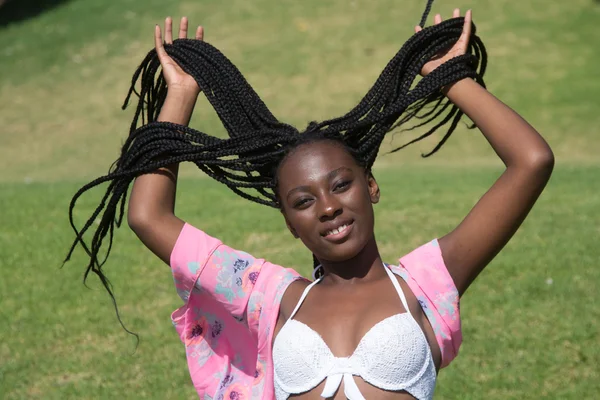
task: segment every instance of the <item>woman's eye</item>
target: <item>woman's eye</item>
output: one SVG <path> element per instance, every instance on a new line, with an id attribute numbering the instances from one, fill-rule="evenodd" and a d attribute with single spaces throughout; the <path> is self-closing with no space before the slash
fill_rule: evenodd
<path id="1" fill-rule="evenodd" d="M 350 183 L 350 181 L 344 181 L 335 185 L 334 190 L 338 190 L 346 188 Z"/>
<path id="2" fill-rule="evenodd" d="M 300 199 L 294 203 L 294 207 L 301 207 L 307 204 L 310 200 L 311 199 L 305 198 L 304 199 Z"/>

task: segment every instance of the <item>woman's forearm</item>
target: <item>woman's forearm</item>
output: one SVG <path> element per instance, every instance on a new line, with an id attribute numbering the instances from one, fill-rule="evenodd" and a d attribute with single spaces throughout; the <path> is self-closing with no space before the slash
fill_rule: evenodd
<path id="1" fill-rule="evenodd" d="M 151 173 L 139 176 L 134 183 L 129 203 L 128 216 L 129 224 L 133 227 L 166 214 L 174 214 L 176 187 L 178 172 L 178 165 L 174 164 Z M 168 92 L 157 121 L 170 122 L 186 126 L 189 122 L 198 95 L 178 92 Z"/>
<path id="2" fill-rule="evenodd" d="M 197 93 L 192 93 L 173 91 L 169 91 L 157 120 L 159 121 L 175 123 L 181 125 L 188 125 L 197 99 Z"/>
<path id="3" fill-rule="evenodd" d="M 471 79 L 464 79 L 446 88 L 445 92 L 448 98 L 457 106 L 474 122 L 484 135 L 495 151 L 507 167 L 519 166 L 528 167 L 542 167 L 546 164 L 552 164 L 553 158 L 550 148 L 546 142 L 536 130 L 514 111 L 495 97 L 484 88 Z"/>

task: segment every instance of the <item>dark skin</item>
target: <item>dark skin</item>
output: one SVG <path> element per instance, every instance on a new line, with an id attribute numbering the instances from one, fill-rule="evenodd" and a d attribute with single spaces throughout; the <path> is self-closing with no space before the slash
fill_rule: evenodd
<path id="1" fill-rule="evenodd" d="M 335 355 L 340 357 L 352 354 L 360 340 L 371 327 L 385 318 L 405 311 L 383 267 L 374 236 L 373 206 L 380 198 L 379 188 L 373 176 L 363 169 L 342 146 L 327 140 L 301 146 L 291 153 L 279 167 L 279 193 L 286 224 L 294 237 L 299 238 L 319 259 L 325 270 L 325 277 L 310 293 L 295 317 L 319 333 Z M 479 274 L 508 242 L 530 211 L 550 177 L 554 163 L 552 151 L 539 133 L 516 113 L 471 79 L 464 79 L 445 88 L 445 95 L 474 122 L 504 164 L 505 170 L 495 183 L 480 199 L 457 227 L 439 238 L 439 243 L 446 266 L 461 296 Z M 167 264 L 177 238 L 184 224 L 174 213 L 175 196 L 178 165 L 173 165 L 154 174 L 142 175 L 136 179 L 129 202 L 128 223 L 145 245 Z M 164 51 L 161 31 L 158 25 L 155 30 L 155 44 L 169 89 L 159 120 L 185 124 L 189 122 L 199 89 L 193 78 L 182 71 Z M 436 367 L 440 365 L 440 351 L 428 321 L 411 291 L 402 279 L 398 279 L 407 299 L 410 311 L 422 328 L 428 340 Z M 471 12 L 466 12 L 463 34 L 455 46 L 426 64 L 421 72 L 425 76 L 445 61 L 466 52 L 471 24 Z M 288 288 L 282 300 L 275 335 L 288 318 L 308 281 L 296 281 Z M 409 399 L 414 398 L 405 392 L 387 392 L 373 387 L 356 377 L 357 384 L 366 398 L 389 399 Z M 350 232 L 342 239 L 330 240 L 322 235 L 336 224 L 349 225 Z M 308 392 L 295 397 L 303 399 L 320 398 L 323 384 Z M 172 42 L 172 20 L 168 18 L 165 24 L 165 42 Z M 187 37 L 187 18 L 180 23 L 179 38 Z M 344 399 L 343 385 L 335 395 L 335 399 Z M 196 38 L 202 40 L 203 32 L 200 26 L 196 32 Z M 459 10 L 454 10 L 453 17 L 460 16 Z M 434 23 L 442 22 L 438 13 Z"/>
<path id="2" fill-rule="evenodd" d="M 335 355 L 339 357 L 350 356 L 368 330 L 383 319 L 405 311 L 400 299 L 384 269 L 375 238 L 373 205 L 379 201 L 380 194 L 379 187 L 373 176 L 362 168 L 340 144 L 327 140 L 301 146 L 285 159 L 279 170 L 279 190 L 284 218 L 292 234 L 301 240 L 317 257 L 327 272 L 322 281 L 312 289 L 294 318 L 304 323 L 319 333 Z M 416 299 L 402 279 L 398 279 L 405 294 L 411 312 L 425 333 L 431 347 L 435 364 L 439 366 L 441 360 L 439 348 L 430 325 Z M 275 338 L 309 282 L 296 280 L 284 294 L 279 318 L 275 333 Z M 383 392 L 355 376 L 355 381 L 365 398 L 392 399 L 413 398 L 405 393 Z M 332 241 L 323 235 L 332 227 L 350 223 L 349 231 L 343 239 Z M 305 399 L 318 398 L 326 383 L 322 383 L 308 393 L 293 397 Z M 345 398 L 342 385 L 335 398 Z"/>

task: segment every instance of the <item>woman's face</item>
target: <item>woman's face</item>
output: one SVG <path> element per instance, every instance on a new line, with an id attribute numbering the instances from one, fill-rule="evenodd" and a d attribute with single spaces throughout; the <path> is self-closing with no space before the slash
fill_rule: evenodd
<path id="1" fill-rule="evenodd" d="M 288 227 L 294 236 L 300 239 L 321 261 L 341 262 L 356 256 L 374 236 L 374 219 L 373 204 L 379 201 L 379 189 L 375 179 L 362 168 L 341 144 L 331 141 L 319 141 L 300 146 L 287 156 L 279 168 L 278 177 L 278 193 L 280 197 L 282 211 Z"/>

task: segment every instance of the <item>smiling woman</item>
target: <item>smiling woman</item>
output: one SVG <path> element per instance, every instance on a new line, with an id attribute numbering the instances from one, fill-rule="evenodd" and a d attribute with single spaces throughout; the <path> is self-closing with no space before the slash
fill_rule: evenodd
<path id="1" fill-rule="evenodd" d="M 415 27 L 415 33 L 392 59 L 370 91 L 355 108 L 342 117 L 312 124 L 302 133 L 275 118 L 237 70 L 218 50 L 203 41 L 204 31 L 198 26 L 195 40 L 187 39 L 188 19 L 181 19 L 178 40 L 172 41 L 172 19 L 166 19 L 164 41 L 160 27 L 155 28 L 155 45 L 133 77 L 142 81 L 139 103 L 129 137 L 111 173 L 84 186 L 71 201 L 70 217 L 77 236 L 69 255 L 78 243 L 91 255 L 87 271 L 98 275 L 111 295 L 98 254 L 108 234 L 111 251 L 113 228 L 123 220 L 128 187 L 133 183 L 127 217 L 130 226 L 144 244 L 171 268 L 183 305 L 172 314 L 173 322 L 185 346 L 190 374 L 199 396 L 204 399 L 250 399 L 325 398 L 432 399 L 439 369 L 453 361 L 462 342 L 458 300 L 485 266 L 501 250 L 521 224 L 548 181 L 553 165 L 553 154 L 539 134 L 517 114 L 485 90 L 482 78 L 486 60 L 484 47 L 474 32 L 470 10 L 462 18 L 457 8 L 451 20 L 443 22 L 439 13 L 432 28 Z M 382 260 L 376 243 L 373 206 L 380 200 L 380 190 L 371 169 L 385 134 L 415 118 L 436 123 L 421 138 L 452 122 L 435 152 L 453 131 L 464 113 L 476 124 L 506 166 L 505 172 L 454 230 L 419 247 L 391 265 Z M 232 248 L 174 215 L 178 163 L 188 161 L 244 198 L 280 209 L 292 236 L 302 241 L 315 258 L 315 280 L 311 283 L 296 272 Z M 231 136 L 222 140 L 187 127 L 199 92 L 205 93 Z M 104 182 L 111 182 L 100 204 L 80 231 L 73 225 L 73 207 L 83 192 Z M 104 210 L 90 246 L 82 236 Z M 146 124 L 137 128 L 140 115 Z M 153 81 L 160 65 L 163 72 Z"/>
<path id="2" fill-rule="evenodd" d="M 344 262 L 356 256 L 367 244 L 374 229 L 374 214 L 372 205 L 379 201 L 379 189 L 372 175 L 345 147 L 342 142 L 326 139 L 320 136 L 307 143 L 302 144 L 282 160 L 278 173 L 278 186 L 276 190 L 281 199 L 280 205 L 288 227 L 294 236 L 301 239 L 308 249 L 312 251 L 317 260 L 326 260 L 330 262 Z"/>

